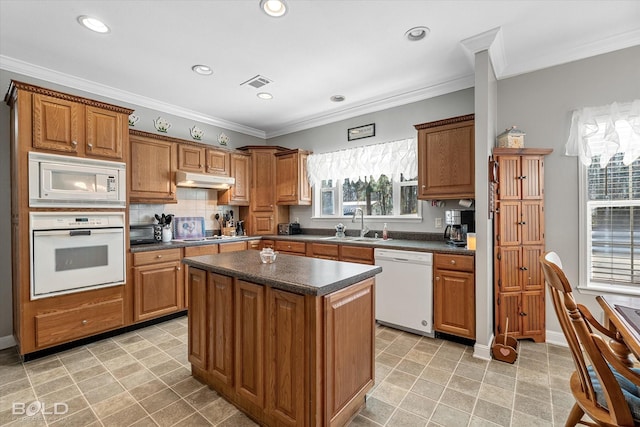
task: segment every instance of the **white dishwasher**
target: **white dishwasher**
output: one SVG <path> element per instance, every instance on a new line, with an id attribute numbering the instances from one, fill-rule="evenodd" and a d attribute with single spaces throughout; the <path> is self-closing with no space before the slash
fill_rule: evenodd
<path id="1" fill-rule="evenodd" d="M 376 276 L 376 311 L 375 318 L 381 324 L 393 327 L 426 336 L 433 336 L 433 253 L 406 251 L 376 248 L 374 252 L 375 258 L 375 264 L 382 267 L 382 272 Z"/>

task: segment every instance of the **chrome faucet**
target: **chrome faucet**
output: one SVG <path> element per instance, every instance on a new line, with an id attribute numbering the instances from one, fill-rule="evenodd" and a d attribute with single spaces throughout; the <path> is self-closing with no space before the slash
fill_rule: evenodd
<path id="1" fill-rule="evenodd" d="M 354 223 L 359 212 L 361 217 L 361 222 L 360 237 L 364 237 L 370 230 L 364 225 L 364 213 L 362 209 L 360 208 L 356 208 L 353 215 L 352 220 Z"/>

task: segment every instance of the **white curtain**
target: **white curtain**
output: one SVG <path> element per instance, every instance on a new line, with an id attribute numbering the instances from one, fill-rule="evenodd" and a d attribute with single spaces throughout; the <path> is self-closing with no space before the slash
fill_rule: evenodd
<path id="1" fill-rule="evenodd" d="M 565 154 L 571 156 L 578 156 L 584 165 L 591 166 L 592 156 L 600 156 L 600 167 L 604 168 L 615 154 L 624 152 L 623 163 L 629 165 L 640 156 L 640 99 L 629 103 L 614 103 L 606 106 L 582 108 L 573 112 L 570 133 L 566 146 Z"/>
<path id="2" fill-rule="evenodd" d="M 417 177 L 417 146 L 414 138 L 352 148 L 328 153 L 312 154 L 308 156 L 307 165 L 309 178 L 312 185 L 319 184 L 322 180 L 347 178 L 354 180 L 371 176 L 376 180 L 383 174 L 390 178 L 394 176 L 399 177 L 401 172 L 408 180 Z"/>

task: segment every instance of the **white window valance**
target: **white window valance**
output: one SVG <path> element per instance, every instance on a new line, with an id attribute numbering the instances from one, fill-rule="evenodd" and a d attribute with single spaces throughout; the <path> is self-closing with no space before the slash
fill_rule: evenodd
<path id="1" fill-rule="evenodd" d="M 332 152 L 309 155 L 307 161 L 308 175 L 313 186 L 323 180 L 348 178 L 354 180 L 372 176 L 376 180 L 383 174 L 389 177 L 398 176 L 402 173 L 408 180 L 417 177 L 417 146 L 414 138 L 358 147 Z"/>
<path id="2" fill-rule="evenodd" d="M 570 133 L 566 146 L 565 154 L 571 156 L 578 156 L 584 165 L 591 166 L 592 156 L 600 156 L 600 167 L 605 167 L 613 156 L 618 153 L 624 153 L 623 164 L 629 165 L 640 156 L 640 99 L 629 103 L 614 103 L 606 106 L 582 108 L 573 112 Z"/>

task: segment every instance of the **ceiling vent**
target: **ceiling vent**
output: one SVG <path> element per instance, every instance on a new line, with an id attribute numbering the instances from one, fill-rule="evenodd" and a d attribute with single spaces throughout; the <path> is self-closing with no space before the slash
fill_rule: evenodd
<path id="1" fill-rule="evenodd" d="M 241 82 L 241 86 L 247 85 L 257 89 L 262 87 L 270 83 L 272 83 L 272 81 L 265 77 L 260 75 L 256 75 L 256 76 L 242 83 Z"/>

